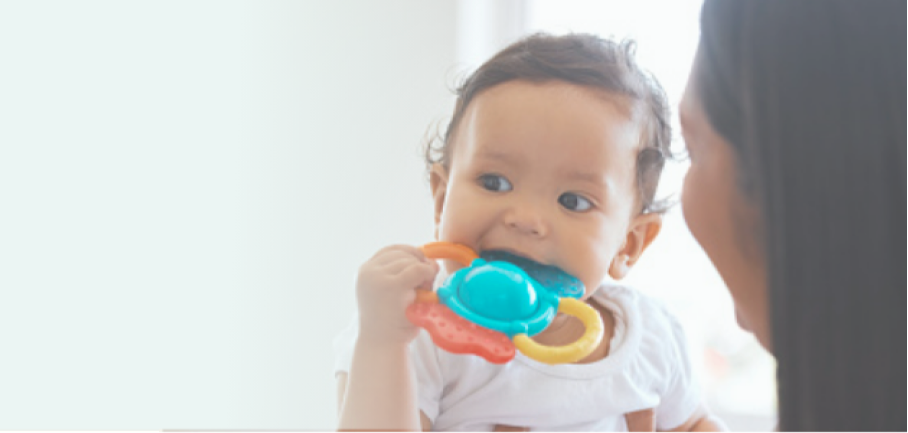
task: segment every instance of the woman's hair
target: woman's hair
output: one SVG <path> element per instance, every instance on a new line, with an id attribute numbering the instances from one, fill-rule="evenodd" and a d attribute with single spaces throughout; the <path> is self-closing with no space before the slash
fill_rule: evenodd
<path id="1" fill-rule="evenodd" d="M 903 345 L 906 295 L 901 221 L 906 219 L 905 185 L 906 171 L 906 69 L 906 4 L 904 0 L 884 1 L 722 1 L 706 0 L 701 16 L 701 43 L 695 69 L 695 86 L 712 126 L 734 147 L 741 190 L 762 209 L 761 239 L 768 269 L 772 350 L 777 360 L 780 430 L 906 430 L 905 349 Z"/>
<path id="2" fill-rule="evenodd" d="M 456 89 L 457 100 L 452 118 L 443 135 L 439 138 L 428 142 L 425 147 L 425 158 L 428 165 L 439 163 L 450 169 L 454 136 L 468 106 L 484 90 L 509 81 L 520 80 L 538 83 L 553 81 L 561 81 L 621 96 L 636 104 L 641 104 L 642 142 L 637 156 L 636 181 L 641 203 L 641 212 L 662 212 L 670 205 L 665 201 L 655 201 L 655 195 L 665 160 L 672 157 L 670 148 L 672 133 L 669 119 L 670 111 L 665 93 L 657 81 L 637 65 L 634 58 L 635 44 L 629 41 L 618 43 L 588 34 L 571 34 L 560 36 L 537 33 L 521 39 L 507 47 L 483 64 Z"/>

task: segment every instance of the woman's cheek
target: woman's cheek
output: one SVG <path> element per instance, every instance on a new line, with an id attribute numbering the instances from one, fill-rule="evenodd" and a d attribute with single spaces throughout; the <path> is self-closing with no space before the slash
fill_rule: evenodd
<path id="1" fill-rule="evenodd" d="M 698 239 L 696 227 L 698 221 L 696 197 L 696 184 L 697 171 L 692 165 L 684 178 L 684 182 L 681 188 L 681 213 L 684 217 L 684 220 L 694 237 Z"/>

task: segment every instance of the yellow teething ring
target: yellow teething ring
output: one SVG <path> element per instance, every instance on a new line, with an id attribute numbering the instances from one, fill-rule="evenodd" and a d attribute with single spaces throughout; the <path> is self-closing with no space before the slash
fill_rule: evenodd
<path id="1" fill-rule="evenodd" d="M 603 324 L 600 316 L 592 307 L 578 300 L 571 298 L 561 298 L 558 311 L 578 318 L 584 325 L 586 329 L 585 334 L 573 343 L 563 346 L 545 346 L 537 343 L 524 334 L 514 335 L 513 341 L 518 350 L 529 358 L 548 364 L 572 363 L 581 360 L 590 354 L 599 344 L 603 336 Z"/>

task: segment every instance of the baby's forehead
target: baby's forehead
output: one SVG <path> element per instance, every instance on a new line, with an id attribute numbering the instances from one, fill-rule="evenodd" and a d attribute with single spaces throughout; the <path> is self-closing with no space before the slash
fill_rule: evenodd
<path id="1" fill-rule="evenodd" d="M 539 151 L 551 148 L 564 152 L 583 151 L 589 158 L 606 151 L 614 157 L 619 153 L 636 154 L 642 142 L 643 125 L 637 113 L 638 109 L 629 99 L 569 84 L 540 84 L 515 82 L 499 85 L 478 96 L 467 109 L 455 137 L 455 145 L 468 153 L 489 154 L 513 152 L 525 146 Z"/>
<path id="2" fill-rule="evenodd" d="M 629 96 L 594 88 L 558 81 L 549 81 L 538 83 L 516 80 L 496 85 L 476 95 L 469 103 L 459 124 L 458 129 L 471 128 L 482 128 L 480 132 L 502 132 L 507 126 L 522 129 L 538 124 L 550 127 L 568 123 L 581 130 L 634 129 L 636 133 L 642 129 L 647 118 L 645 104 Z"/>
<path id="3" fill-rule="evenodd" d="M 575 104 L 579 104 L 585 101 L 596 101 L 603 104 L 602 109 L 615 110 L 626 116 L 630 121 L 637 121 L 642 113 L 643 105 L 639 99 L 634 96 L 599 87 L 582 85 L 557 79 L 551 79 L 540 81 L 533 81 L 519 79 L 505 81 L 485 89 L 473 96 L 464 111 L 470 111 L 472 107 L 479 105 L 490 105 L 497 101 L 501 101 L 541 99 L 568 99 Z"/>

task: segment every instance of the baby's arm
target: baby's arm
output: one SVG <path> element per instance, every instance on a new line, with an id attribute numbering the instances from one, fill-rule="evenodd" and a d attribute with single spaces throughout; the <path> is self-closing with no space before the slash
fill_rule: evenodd
<path id="1" fill-rule="evenodd" d="M 701 405 L 685 423 L 669 431 L 678 432 L 711 432 L 728 431 L 727 427 L 718 419 L 709 414 L 710 413 Z"/>
<path id="2" fill-rule="evenodd" d="M 702 394 L 697 381 L 687 346 L 687 340 L 680 322 L 667 310 L 663 306 L 662 311 L 668 319 L 670 337 L 664 346 L 670 350 L 670 354 L 667 358 L 672 372 L 670 379 L 663 395 L 663 404 L 661 409 L 665 411 L 662 422 L 670 422 L 673 426 L 687 415 L 687 420 L 668 431 L 727 431 L 727 427 L 717 418 L 709 413 L 704 404 Z M 660 409 L 656 407 L 656 414 L 658 418 Z M 691 406 L 695 409 L 689 412 Z"/>
<path id="3" fill-rule="evenodd" d="M 415 288 L 430 287 L 438 270 L 438 264 L 425 258 L 418 249 L 406 246 L 393 246 L 382 250 L 360 268 L 356 286 L 360 318 L 360 328 L 349 373 L 338 377 L 339 405 L 339 430 L 422 430 L 424 416 L 420 415 L 416 402 L 416 385 L 413 378 L 409 344 L 417 334 L 418 329 L 408 322 L 405 316 L 405 308 L 415 300 Z"/>
<path id="4" fill-rule="evenodd" d="M 340 414 L 344 405 L 348 377 L 346 373 L 340 373 L 337 378 L 337 382 L 338 412 Z M 419 421 L 422 431 L 430 431 L 432 427 L 431 420 L 421 411 L 419 411 Z M 371 407 L 367 410 L 381 410 L 377 407 Z M 338 430 L 349 430 L 342 427 Z M 403 428 L 398 430 L 404 430 Z M 371 417 L 372 415 L 367 415 Z"/>

